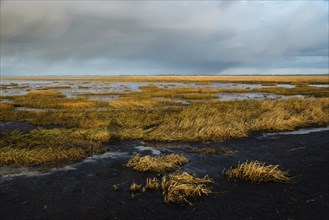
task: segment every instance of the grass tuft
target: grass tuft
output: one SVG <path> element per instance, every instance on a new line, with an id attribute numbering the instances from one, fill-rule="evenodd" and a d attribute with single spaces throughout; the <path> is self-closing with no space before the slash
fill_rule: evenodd
<path id="1" fill-rule="evenodd" d="M 141 189 L 142 185 L 138 184 L 134 182 L 133 182 L 130 187 L 130 191 L 133 192 L 139 191 Z"/>
<path id="2" fill-rule="evenodd" d="M 155 177 L 153 178 L 148 178 L 146 179 L 146 183 L 145 188 L 148 189 L 156 189 L 160 188 L 160 181 Z"/>
<path id="3" fill-rule="evenodd" d="M 161 157 L 144 156 L 136 155 L 129 159 L 129 160 L 126 165 L 126 166 L 138 171 L 143 172 L 148 172 L 146 171 L 161 173 L 168 171 L 172 171 L 176 170 L 188 162 L 188 160 L 185 156 L 176 154 L 168 154 L 170 155 L 159 156 Z"/>
<path id="4" fill-rule="evenodd" d="M 174 203 L 183 206 L 184 204 L 188 204 L 193 205 L 188 199 L 195 197 L 199 197 L 203 195 L 208 195 L 212 193 L 212 190 L 206 185 L 214 182 L 207 175 L 203 178 L 199 178 L 194 175 L 189 174 L 185 172 L 181 174 L 170 174 L 163 177 L 161 185 L 163 192 L 164 199 L 165 203 Z"/>
<path id="5" fill-rule="evenodd" d="M 257 161 L 251 161 L 249 162 L 247 161 L 237 166 L 231 168 L 225 172 L 225 175 L 230 179 L 239 179 L 247 181 L 254 183 L 271 182 L 289 182 L 291 179 L 286 171 L 283 171 L 279 169 L 279 165 L 265 165 L 265 163 L 262 163 L 256 160 Z"/>

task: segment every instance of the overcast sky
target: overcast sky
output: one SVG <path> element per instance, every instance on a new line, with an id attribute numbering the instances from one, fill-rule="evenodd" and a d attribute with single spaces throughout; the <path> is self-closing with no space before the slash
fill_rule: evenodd
<path id="1" fill-rule="evenodd" d="M 329 4 L 327 0 L 301 1 L 211 1 L 207 2 L 195 1 L 134 1 L 51 1 L 1 1 L 1 65 L 1 75 L 89 75 L 98 74 L 102 75 L 163 74 L 282 74 L 328 74 L 328 31 L 328 18 Z"/>

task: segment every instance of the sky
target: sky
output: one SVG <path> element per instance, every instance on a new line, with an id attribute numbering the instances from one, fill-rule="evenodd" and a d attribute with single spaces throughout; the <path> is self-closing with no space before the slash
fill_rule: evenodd
<path id="1" fill-rule="evenodd" d="M 297 1 L 270 1 L 266 0 L 256 1 L 92 1 L 24 1 L 10 0 L 0 2 L 1 14 L 0 37 L 0 64 L 1 76 L 28 76 L 65 75 L 210 75 L 251 74 L 328 74 L 329 64 L 328 56 L 329 50 L 329 0 Z"/>

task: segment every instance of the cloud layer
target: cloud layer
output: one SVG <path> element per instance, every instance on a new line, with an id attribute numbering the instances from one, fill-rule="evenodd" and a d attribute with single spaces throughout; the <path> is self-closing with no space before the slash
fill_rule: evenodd
<path id="1" fill-rule="evenodd" d="M 86 2 L 64 1 L 26 1 L 6 1 L 1 3 L 1 75 L 50 74 L 157 74 L 214 74 L 227 73 L 234 68 L 234 73 L 243 74 L 245 70 L 251 69 L 266 72 L 270 70 L 312 70 L 310 73 L 328 73 L 328 1 L 309 1 L 273 2 L 269 1 L 199 2 L 148 2 L 90 1 Z"/>

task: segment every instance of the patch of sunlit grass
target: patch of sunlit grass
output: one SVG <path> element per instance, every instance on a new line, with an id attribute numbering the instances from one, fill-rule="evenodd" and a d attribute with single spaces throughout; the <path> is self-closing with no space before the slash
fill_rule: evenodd
<path id="1" fill-rule="evenodd" d="M 291 179 L 286 171 L 283 171 L 279 169 L 279 165 L 265 165 L 265 163 L 262 163 L 258 161 L 252 161 L 248 162 L 248 161 L 233 167 L 232 167 L 226 171 L 225 170 L 225 175 L 230 179 L 239 179 L 247 181 L 254 183 L 271 182 L 289 182 Z"/>
<path id="2" fill-rule="evenodd" d="M 153 172 L 162 173 L 168 171 L 172 171 L 176 170 L 188 162 L 188 160 L 185 156 L 176 154 L 168 154 L 170 155 L 159 156 L 161 157 L 144 156 L 136 155 L 129 159 L 129 160 L 126 165 L 126 166 L 138 171 L 143 172 Z"/>
<path id="3" fill-rule="evenodd" d="M 0 121 L 26 121 L 38 125 L 57 125 L 72 128 L 84 129 L 93 140 L 104 140 L 115 139 L 122 140 L 141 139 L 161 141 L 205 141 L 222 140 L 247 136 L 251 133 L 257 131 L 274 131 L 291 130 L 297 127 L 325 125 L 329 124 L 329 100 L 325 98 L 295 98 L 270 101 L 253 100 L 237 101 L 220 101 L 210 100 L 202 102 L 194 102 L 188 106 L 180 106 L 171 99 L 157 100 L 127 97 L 111 102 L 101 102 L 85 99 L 52 98 L 47 96 L 44 99 L 32 98 L 26 101 L 16 101 L 12 104 L 1 103 L 0 110 Z M 58 109 L 61 111 L 35 112 L 21 111 L 15 110 L 14 106 L 30 107 L 48 109 Z M 98 106 L 103 108 L 104 104 L 107 106 L 106 110 L 97 110 Z"/>
<path id="4" fill-rule="evenodd" d="M 98 142 L 90 140 L 78 131 L 61 129 L 51 129 L 47 130 L 33 130 L 27 133 L 17 133 L 19 132 L 3 133 L 0 134 L 0 165 L 29 165 L 42 164 L 51 162 L 66 161 L 81 159 L 88 156 L 105 152 L 105 148 Z"/>

